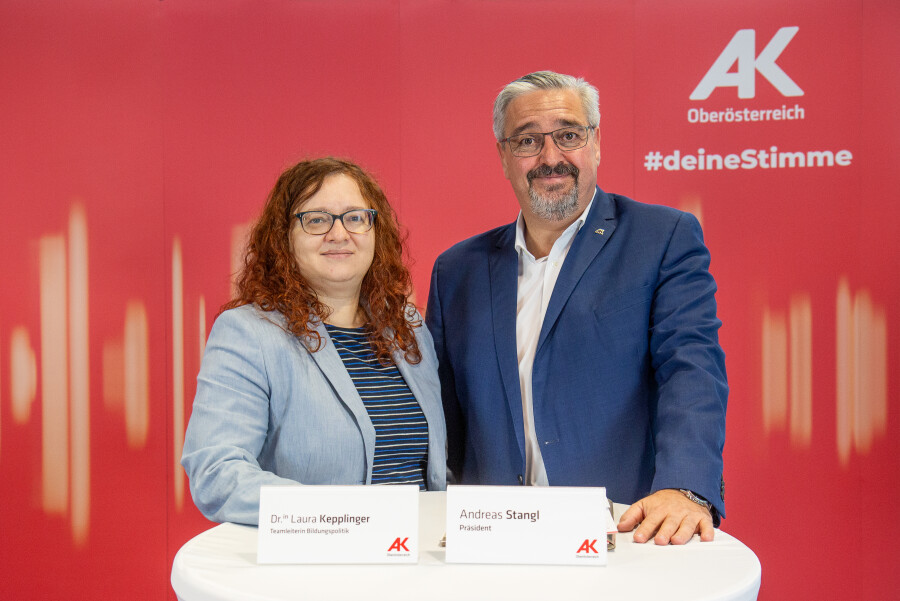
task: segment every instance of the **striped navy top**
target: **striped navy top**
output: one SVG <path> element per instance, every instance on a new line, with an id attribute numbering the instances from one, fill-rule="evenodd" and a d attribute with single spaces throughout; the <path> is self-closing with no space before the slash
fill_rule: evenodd
<path id="1" fill-rule="evenodd" d="M 326 329 L 366 408 L 375 430 L 376 438 L 371 484 L 417 484 L 421 490 L 425 490 L 425 477 L 427 465 L 428 427 L 422 410 L 395 364 L 385 366 L 379 363 L 373 351 L 365 328 L 341 328 L 325 323 Z"/>

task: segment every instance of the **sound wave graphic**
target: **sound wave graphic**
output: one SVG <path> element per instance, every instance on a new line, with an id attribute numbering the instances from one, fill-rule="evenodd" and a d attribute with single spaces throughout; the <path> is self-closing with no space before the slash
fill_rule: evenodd
<path id="1" fill-rule="evenodd" d="M 871 450 L 874 440 L 885 435 L 887 424 L 887 319 L 884 307 L 873 301 L 867 289 L 852 291 L 845 275 L 838 282 L 836 298 L 835 332 L 835 370 L 836 426 L 835 438 L 840 464 L 847 466 L 853 453 L 866 454 Z M 808 294 L 798 293 L 791 297 L 787 313 L 765 306 L 762 317 L 762 411 L 764 431 L 769 434 L 789 427 L 791 442 L 796 448 L 809 448 L 812 440 L 814 405 L 813 392 L 814 358 L 812 302 Z"/>
<path id="2" fill-rule="evenodd" d="M 31 423 L 36 402 L 40 403 L 41 431 L 40 503 L 45 515 L 67 517 L 74 545 L 85 546 L 90 532 L 91 478 L 90 348 L 88 226 L 84 206 L 77 202 L 71 206 L 67 231 L 41 235 L 37 241 L 39 294 L 39 330 L 37 337 L 23 324 L 13 324 L 9 337 L 9 399 L 13 424 L 22 425 Z M 150 338 L 151 326 L 145 301 L 135 298 L 127 300 L 121 319 L 121 335 L 101 341 L 102 409 L 122 416 L 128 448 L 136 450 L 146 448 L 150 434 Z M 179 463 L 184 436 L 185 386 L 183 261 L 180 240 L 176 237 L 172 244 L 172 320 L 171 329 L 173 368 L 172 378 L 173 420 L 173 497 L 178 510 L 183 507 L 186 477 Z M 196 351 L 201 358 L 206 336 L 206 306 L 201 295 L 197 309 L 200 343 Z M 37 338 L 41 350 L 36 353 L 32 342 Z"/>
<path id="3" fill-rule="evenodd" d="M 876 437 L 883 437 L 886 431 L 887 416 L 887 321 L 884 308 L 872 301 L 870 293 L 864 289 L 852 292 L 846 277 L 840 280 L 837 292 L 836 335 L 836 350 L 837 442 L 840 461 L 844 466 L 848 464 L 852 451 L 862 454 L 869 452 Z"/>

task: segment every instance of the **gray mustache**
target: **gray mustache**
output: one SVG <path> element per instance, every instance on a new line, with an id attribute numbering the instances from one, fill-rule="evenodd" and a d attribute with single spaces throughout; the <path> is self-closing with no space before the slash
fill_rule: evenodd
<path id="1" fill-rule="evenodd" d="M 577 179 L 579 173 L 579 169 L 573 165 L 561 162 L 554 167 L 544 164 L 539 165 L 527 173 L 527 179 L 530 183 L 535 177 L 546 177 L 552 175 L 572 175 Z"/>

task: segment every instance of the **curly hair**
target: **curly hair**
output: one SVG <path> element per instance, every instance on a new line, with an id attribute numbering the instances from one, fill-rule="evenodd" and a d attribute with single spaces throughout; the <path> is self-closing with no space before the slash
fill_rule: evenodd
<path id="1" fill-rule="evenodd" d="M 291 231 L 295 213 L 301 204 L 318 192 L 327 176 L 345 174 L 356 182 L 363 197 L 378 212 L 374 223 L 375 247 L 373 261 L 361 284 L 360 301 L 367 313 L 368 336 L 378 360 L 384 364 L 391 362 L 393 351 L 400 351 L 409 363 L 420 363 L 421 355 L 413 329 L 423 325 L 408 297 L 412 288 L 410 273 L 403 261 L 403 241 L 395 215 L 385 195 L 373 178 L 353 162 L 327 157 L 303 161 L 285 170 L 278 178 L 257 221 L 252 228 L 235 297 L 222 307 L 222 311 L 248 304 L 255 304 L 262 310 L 279 312 L 285 319 L 288 330 L 300 339 L 312 353 L 321 349 L 324 341 L 314 326 L 329 316 L 330 308 L 320 301 L 316 292 L 300 272 L 291 247 Z"/>

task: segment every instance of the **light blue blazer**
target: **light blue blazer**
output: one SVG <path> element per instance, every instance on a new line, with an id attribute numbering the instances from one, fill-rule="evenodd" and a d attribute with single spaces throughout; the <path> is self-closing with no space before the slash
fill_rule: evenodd
<path id="1" fill-rule="evenodd" d="M 198 377 L 197 391 L 186 435 L 181 462 L 189 478 L 191 494 L 198 509 L 210 520 L 254 524 L 258 523 L 259 493 L 261 485 L 332 484 L 370 484 L 376 434 L 364 405 L 324 326 L 317 326 L 324 344 L 318 352 L 310 352 L 295 335 L 283 329 L 284 320 L 279 312 L 264 312 L 250 304 L 221 313 L 211 331 Z M 423 326 L 415 330 L 422 361 L 414 366 L 395 353 L 395 363 L 419 403 L 427 421 L 429 441 L 426 485 L 429 490 L 444 490 L 446 485 L 446 434 L 434 348 L 429 331 Z"/>

